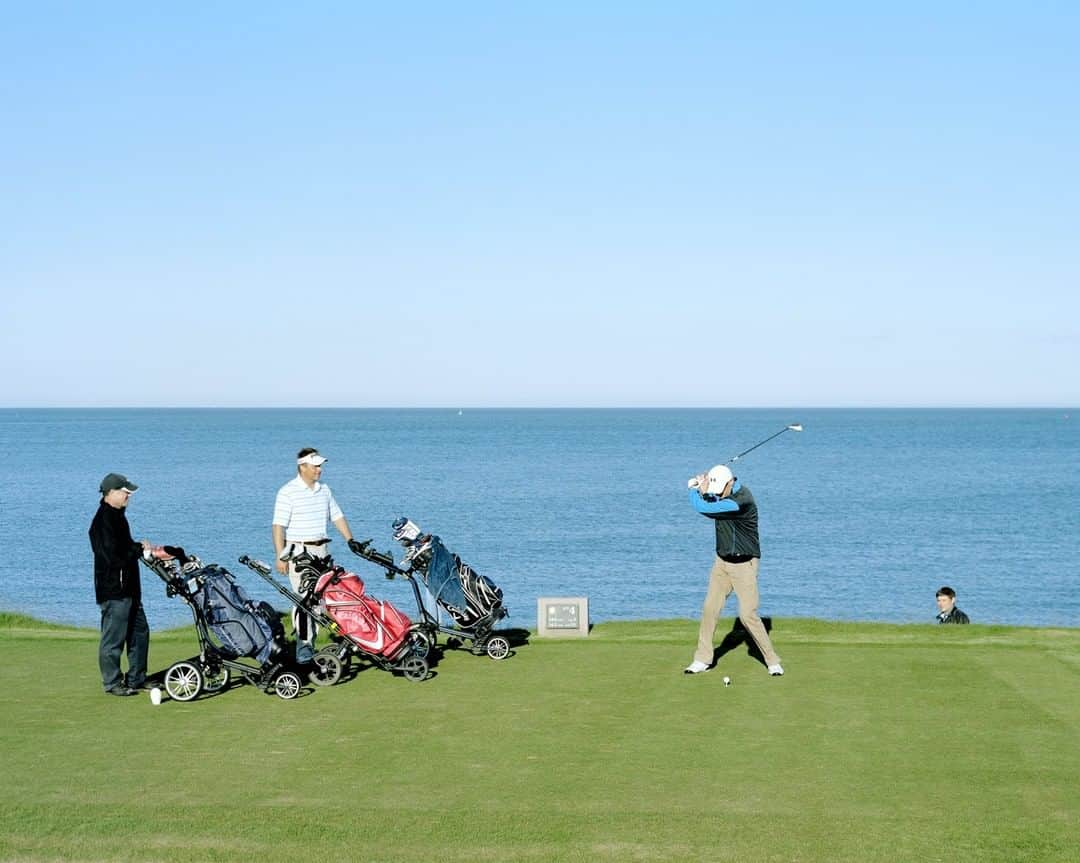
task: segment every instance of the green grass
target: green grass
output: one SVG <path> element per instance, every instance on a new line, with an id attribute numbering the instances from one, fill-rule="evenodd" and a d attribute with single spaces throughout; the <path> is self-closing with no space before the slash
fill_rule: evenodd
<path id="1" fill-rule="evenodd" d="M 1080 630 L 876 625 L 781 619 L 772 634 L 789 674 L 774 680 L 741 647 L 722 658 L 720 669 L 692 678 L 681 674 L 696 640 L 691 620 L 602 624 L 584 641 L 533 640 L 502 663 L 448 650 L 431 680 L 416 684 L 372 669 L 336 686 L 287 703 L 245 685 L 187 704 L 103 696 L 96 670 L 96 634 L 5 615 L 0 616 L 3 710 L 0 732 L 0 860 L 37 861 L 493 861 L 1073 861 L 1080 846 Z M 153 634 L 150 666 L 159 669 L 194 652 L 193 632 L 185 629 Z"/>

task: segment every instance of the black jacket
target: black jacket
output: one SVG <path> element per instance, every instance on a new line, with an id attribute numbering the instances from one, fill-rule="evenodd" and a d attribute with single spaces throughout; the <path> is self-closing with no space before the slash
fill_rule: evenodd
<path id="1" fill-rule="evenodd" d="M 141 595 L 139 560 L 142 546 L 133 540 L 124 510 L 113 507 L 102 500 L 90 526 L 89 533 L 90 542 L 94 557 L 94 578 L 96 602 L 101 603 L 109 600 L 127 598 L 139 599 Z"/>
<path id="2" fill-rule="evenodd" d="M 954 606 L 950 612 L 943 612 L 937 615 L 938 622 L 944 624 L 969 624 L 970 621 L 967 615 L 957 607 Z"/>

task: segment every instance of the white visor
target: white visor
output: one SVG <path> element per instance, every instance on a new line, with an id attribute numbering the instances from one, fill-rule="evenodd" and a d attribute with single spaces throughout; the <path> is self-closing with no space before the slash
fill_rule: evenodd
<path id="1" fill-rule="evenodd" d="M 315 466 L 319 466 L 326 462 L 326 458 L 316 453 L 311 453 L 297 460 L 297 465 L 309 464 Z"/>

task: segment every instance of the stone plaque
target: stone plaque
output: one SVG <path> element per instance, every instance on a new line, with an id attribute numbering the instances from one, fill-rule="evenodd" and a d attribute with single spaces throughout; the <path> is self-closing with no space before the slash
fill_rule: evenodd
<path id="1" fill-rule="evenodd" d="M 588 597 L 543 597 L 538 600 L 537 618 L 538 622 L 537 629 L 538 635 L 542 637 L 563 637 L 586 636 L 588 632 Z"/>

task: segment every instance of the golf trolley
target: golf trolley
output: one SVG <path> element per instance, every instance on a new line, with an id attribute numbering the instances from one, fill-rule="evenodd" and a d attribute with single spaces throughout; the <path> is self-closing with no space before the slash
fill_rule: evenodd
<path id="1" fill-rule="evenodd" d="M 387 578 L 404 577 L 411 584 L 420 617 L 417 627 L 431 647 L 435 646 L 439 632 L 446 635 L 448 647 L 456 647 L 471 641 L 470 652 L 479 656 L 486 655 L 495 660 L 505 659 L 510 653 L 510 642 L 505 636 L 492 633 L 495 624 L 510 613 L 502 604 L 503 592 L 489 579 L 481 575 L 448 551 L 438 536 L 422 533 L 416 524 L 403 517 L 393 523 L 394 537 L 407 551 L 402 565 L 396 565 L 390 552 L 380 552 L 370 547 L 372 540 L 350 541 L 349 548 L 355 554 L 383 568 Z M 453 625 L 444 625 L 437 614 L 425 604 L 418 580 L 422 581 L 440 608 L 453 619 Z"/>
<path id="2" fill-rule="evenodd" d="M 313 662 L 316 670 L 311 677 L 312 682 L 321 686 L 333 685 L 339 681 L 352 657 L 356 656 L 383 670 L 401 674 L 411 681 L 423 681 L 430 675 L 426 658 L 427 642 L 409 619 L 388 602 L 378 600 L 366 594 L 364 583 L 357 575 L 335 565 L 329 556 L 315 557 L 305 550 L 281 559 L 295 563 L 301 584 L 299 593 L 274 580 L 270 565 L 244 555 L 238 561 L 258 574 L 298 608 L 327 630 L 334 643 L 315 652 Z"/>
<path id="3" fill-rule="evenodd" d="M 216 693 L 225 689 L 234 675 L 284 699 L 296 698 L 303 686 L 301 676 L 287 660 L 290 653 L 280 618 L 268 603 L 252 601 L 228 571 L 214 564 L 204 565 L 197 557 L 186 555 L 181 547 L 163 546 L 149 550 L 139 559 L 165 583 L 167 597 L 179 596 L 191 609 L 199 645 L 199 656 L 173 663 L 164 674 L 164 688 L 172 700 L 183 702 L 191 701 L 202 693 Z M 243 659 L 255 660 L 253 665 Z"/>

